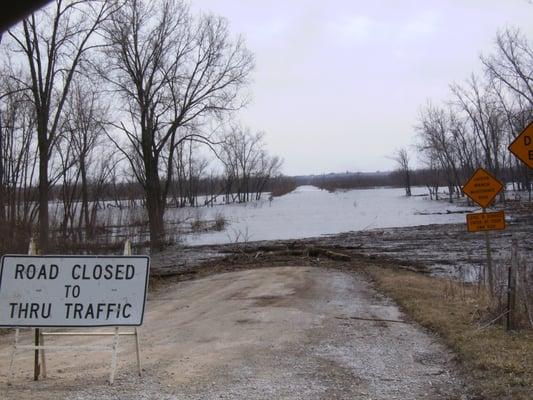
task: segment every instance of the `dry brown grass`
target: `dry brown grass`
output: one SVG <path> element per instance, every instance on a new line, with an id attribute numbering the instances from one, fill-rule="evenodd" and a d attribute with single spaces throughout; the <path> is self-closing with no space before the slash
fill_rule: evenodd
<path id="1" fill-rule="evenodd" d="M 368 266 L 364 270 L 382 290 L 399 303 L 406 313 L 423 326 L 439 334 L 450 348 L 454 350 L 465 368 L 466 376 L 472 378 L 472 383 L 484 399 L 533 399 L 533 331 L 506 332 L 504 327 L 483 319 L 486 312 L 488 303 L 486 297 L 475 287 L 452 282 L 446 279 L 438 279 L 403 270 L 382 267 Z"/>

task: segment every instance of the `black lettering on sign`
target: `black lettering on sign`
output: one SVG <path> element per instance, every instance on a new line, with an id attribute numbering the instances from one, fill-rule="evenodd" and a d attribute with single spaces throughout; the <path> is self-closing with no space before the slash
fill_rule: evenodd
<path id="1" fill-rule="evenodd" d="M 87 304 L 79 303 L 65 303 L 66 311 L 65 315 L 67 319 L 81 319 L 98 320 L 103 319 L 107 320 L 112 319 L 127 319 L 131 317 L 131 313 L 132 305 L 129 303 L 91 303 Z"/>
<path id="2" fill-rule="evenodd" d="M 126 268 L 126 279 L 128 280 L 133 279 L 133 278 L 135 274 L 135 269 L 133 265 L 127 265 Z"/>
<path id="3" fill-rule="evenodd" d="M 122 314 L 124 318 L 130 318 L 131 314 L 129 311 L 126 315 L 126 309 L 131 309 L 131 304 L 127 303 L 126 303 L 123 308 L 123 310 Z"/>
<path id="4" fill-rule="evenodd" d="M 102 275 L 103 269 L 101 265 L 95 265 L 93 269 L 92 277 L 97 280 L 99 280 L 100 279 Z"/>
<path id="5" fill-rule="evenodd" d="M 93 304 L 91 303 L 89 303 L 87 307 L 86 311 L 84 315 L 84 319 L 94 319 L 94 315 Z"/>
<path id="6" fill-rule="evenodd" d="M 57 265 L 53 264 L 47 265 L 43 263 L 40 267 L 33 264 L 23 265 L 25 264 L 16 264 L 15 271 L 15 279 L 40 279 L 38 280 L 48 279 L 53 280 L 57 278 L 59 273 L 59 269 Z"/>
<path id="7" fill-rule="evenodd" d="M 528 135 L 524 135 L 524 145 L 527 146 L 531 145 L 532 141 L 531 137 Z"/>
<path id="8" fill-rule="evenodd" d="M 82 318 L 81 314 L 82 316 L 83 305 L 80 303 L 75 303 L 74 306 L 74 319 L 78 318 L 80 319 Z"/>
<path id="9" fill-rule="evenodd" d="M 116 280 L 130 280 L 134 278 L 135 274 L 135 269 L 134 265 L 129 265 L 121 264 L 113 265 L 109 264 L 104 266 L 97 264 L 91 267 L 85 264 L 81 265 L 73 265 L 72 274 L 72 278 L 76 280 L 82 279 L 83 280 L 98 280 L 102 279 L 109 280 L 115 279 Z"/>
<path id="10" fill-rule="evenodd" d="M 120 264 L 116 266 L 116 273 L 115 277 L 117 280 L 121 280 L 124 279 L 124 265 Z"/>
<path id="11" fill-rule="evenodd" d="M 46 319 L 50 318 L 51 312 L 51 303 L 9 303 L 10 309 L 10 318 L 27 319 Z"/>
<path id="12" fill-rule="evenodd" d="M 73 266 L 72 273 L 72 278 L 76 280 L 79 279 L 80 279 L 80 273 L 81 265 L 77 264 Z"/>
<path id="13" fill-rule="evenodd" d="M 109 264 L 105 266 L 104 280 L 105 279 L 107 280 L 112 279 L 113 275 L 113 265 L 109 265 Z"/>
<path id="14" fill-rule="evenodd" d="M 24 270 L 24 265 L 22 264 L 17 264 L 16 266 L 15 275 L 15 279 L 23 279 L 23 275 L 22 274 Z"/>

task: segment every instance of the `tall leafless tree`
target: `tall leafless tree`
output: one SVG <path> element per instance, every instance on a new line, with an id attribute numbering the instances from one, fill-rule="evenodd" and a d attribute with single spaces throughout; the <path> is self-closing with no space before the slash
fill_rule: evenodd
<path id="1" fill-rule="evenodd" d="M 488 56 L 481 56 L 482 62 L 489 76 L 500 81 L 509 89 L 525 99 L 529 104 L 530 108 L 533 108 L 533 47 L 525 35 L 518 28 L 507 28 L 497 34 L 496 41 L 496 52 Z"/>
<path id="2" fill-rule="evenodd" d="M 153 1 L 131 0 L 106 25 L 107 47 L 104 54 L 107 62 L 101 72 L 123 101 L 123 121 L 114 127 L 126 136 L 127 145 L 123 145 L 118 138 L 112 138 L 128 160 L 138 181 L 144 189 L 149 221 L 151 245 L 154 249 L 162 243 L 164 232 L 164 214 L 173 174 L 174 158 L 177 147 L 187 140 L 209 142 L 209 136 L 201 133 L 202 123 L 212 117 L 220 117 L 229 111 L 238 109 L 244 104 L 239 94 L 248 81 L 249 75 L 253 67 L 253 58 L 241 39 L 232 40 L 225 19 L 211 15 L 204 15 L 197 19 L 193 18 L 186 4 L 177 0 Z"/>
<path id="3" fill-rule="evenodd" d="M 282 163 L 278 157 L 273 157 L 269 156 L 265 149 L 264 138 L 264 133 L 260 132 L 254 133 L 248 128 L 235 125 L 226 134 L 222 140 L 218 157 L 224 166 L 225 180 L 226 202 L 229 202 L 231 196 L 233 201 L 244 202 L 260 198 L 263 189 L 270 178 L 278 174 Z"/>
<path id="4" fill-rule="evenodd" d="M 0 225 L 3 247 L 23 238 L 18 237 L 18 233 L 29 233 L 35 214 L 35 192 L 33 188 L 35 181 L 37 145 L 33 133 L 35 129 L 35 120 L 31 105 L 20 84 L 10 79 L 3 71 L 0 75 L 3 79 L 0 82 Z M 19 232 L 21 229 L 27 232 Z"/>
<path id="5" fill-rule="evenodd" d="M 70 1 L 56 0 L 54 4 L 29 16 L 20 25 L 9 32 L 10 49 L 21 54 L 25 60 L 22 64 L 29 78 L 25 80 L 13 75 L 12 79 L 18 79 L 27 89 L 32 102 L 36 121 L 39 161 L 39 237 L 40 247 L 44 252 L 48 248 L 49 218 L 48 204 L 50 188 L 49 165 L 57 139 L 59 128 L 67 99 L 73 82 L 90 49 L 97 45 L 94 34 L 99 28 L 101 23 L 115 11 L 115 1 L 84 0 Z"/>
<path id="6" fill-rule="evenodd" d="M 79 188 L 81 200 L 81 206 L 78 214 L 78 227 L 84 226 L 86 238 L 90 238 L 94 235 L 89 202 L 90 169 L 94 161 L 96 149 L 101 148 L 104 133 L 104 127 L 107 122 L 108 107 L 100 99 L 101 93 L 99 93 L 94 85 L 88 82 L 78 81 L 74 87 L 67 105 L 68 113 L 63 124 L 63 133 L 66 137 L 68 145 L 72 150 L 75 161 L 75 166 L 79 174 Z"/>

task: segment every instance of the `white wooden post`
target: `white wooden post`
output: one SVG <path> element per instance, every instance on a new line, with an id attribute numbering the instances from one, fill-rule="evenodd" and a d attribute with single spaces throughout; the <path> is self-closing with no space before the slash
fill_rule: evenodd
<path id="1" fill-rule="evenodd" d="M 117 365 L 118 352 L 119 338 L 119 328 L 115 326 L 115 331 L 114 335 L 112 351 L 112 358 L 110 376 L 109 383 L 113 385 L 115 373 Z"/>
<path id="2" fill-rule="evenodd" d="M 16 328 L 15 333 L 15 338 L 10 361 L 10 371 L 7 384 L 10 386 L 14 379 L 15 370 L 14 372 L 14 364 L 15 356 L 17 351 L 19 335 L 19 330 L 20 329 Z"/>
<path id="3" fill-rule="evenodd" d="M 140 349 L 139 336 L 137 327 L 135 327 L 135 335 L 136 349 L 136 353 L 138 372 L 138 374 L 141 378 L 142 376 L 141 360 L 140 355 Z"/>
<path id="4" fill-rule="evenodd" d="M 140 342 L 138 329 L 136 326 L 134 329 L 135 340 L 136 352 L 136 356 L 138 372 L 139 376 L 142 376 L 141 355 L 140 357 Z M 131 241 L 127 239 L 124 246 L 124 255 L 127 256 L 131 256 L 132 254 Z"/>
<path id="5" fill-rule="evenodd" d="M 10 385 L 14 378 L 14 362 L 17 351 L 20 331 L 19 328 L 16 328 L 15 333 L 15 338 L 12 353 L 11 351 L 10 367 L 10 371 L 7 384 Z M 36 243 L 33 237 L 31 237 L 28 248 L 28 255 L 37 255 L 37 248 Z M 36 362 L 38 362 L 38 353 L 36 353 Z M 36 333 L 39 334 L 37 329 Z M 39 350 L 35 350 L 36 352 Z"/>
<path id="6" fill-rule="evenodd" d="M 45 344 L 43 332 L 41 330 L 40 335 L 40 343 L 42 347 L 41 350 L 41 369 L 42 377 L 45 378 L 47 377 L 46 365 L 45 350 Z"/>

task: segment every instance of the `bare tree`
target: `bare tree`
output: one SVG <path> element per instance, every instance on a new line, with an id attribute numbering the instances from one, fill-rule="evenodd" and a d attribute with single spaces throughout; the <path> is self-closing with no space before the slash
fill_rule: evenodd
<path id="1" fill-rule="evenodd" d="M 458 189 L 461 184 L 459 173 L 457 150 L 451 128 L 449 115 L 446 109 L 429 104 L 420 111 L 418 131 L 420 142 L 418 146 L 419 150 L 426 153 L 431 168 L 436 161 L 442 171 L 448 187 L 449 201 L 452 202 L 454 192 L 460 193 Z"/>
<path id="2" fill-rule="evenodd" d="M 91 214 L 89 208 L 89 171 L 94 161 L 95 150 L 99 147 L 104 131 L 104 127 L 107 121 L 108 107 L 99 100 L 101 94 L 97 91 L 95 87 L 88 82 L 83 82 L 79 81 L 74 87 L 67 106 L 68 112 L 63 125 L 64 135 L 67 136 L 69 145 L 73 152 L 75 159 L 76 168 L 79 172 L 79 188 L 81 200 L 81 207 L 78 214 L 78 227 L 85 226 L 85 236 L 92 239 L 93 233 L 93 225 L 91 222 Z"/>
<path id="3" fill-rule="evenodd" d="M 533 52 L 530 42 L 519 30 L 510 28 L 497 34 L 495 53 L 481 58 L 485 74 L 480 76 L 473 74 L 464 83 L 451 85 L 452 101 L 445 107 L 435 107 L 431 105 L 422 110 L 417 128 L 420 141 L 418 148 L 429 165 L 437 164 L 450 189 L 450 201 L 453 187 L 457 188 L 466 181 L 476 167 L 483 166 L 503 181 L 512 182 L 513 186 L 523 190 L 528 190 L 531 198 L 531 172 L 507 152 L 507 146 L 516 136 L 533 119 Z M 501 191 L 500 200 L 505 200 L 505 191 Z"/>
<path id="4" fill-rule="evenodd" d="M 496 53 L 488 56 L 481 57 L 481 61 L 490 77 L 503 83 L 507 88 L 523 98 L 528 102 L 530 107 L 533 108 L 533 49 L 527 38 L 516 28 L 508 28 L 497 34 L 496 41 Z"/>
<path id="5" fill-rule="evenodd" d="M 254 199 L 259 200 L 261 196 L 261 193 L 271 178 L 279 174 L 282 162 L 278 157 L 271 157 L 265 149 L 264 136 L 263 132 L 252 133 L 250 129 L 236 125 L 232 127 L 228 133 L 223 137 L 218 156 L 224 166 L 225 174 L 225 181 L 226 201 L 228 202 L 231 195 L 233 201 L 243 202 L 247 202 Z"/>
<path id="6" fill-rule="evenodd" d="M 502 118 L 500 111 L 496 105 L 497 100 L 488 82 L 484 82 L 473 74 L 467 82 L 466 86 L 452 85 L 452 92 L 455 96 L 456 100 L 456 106 L 467 116 L 471 130 L 482 149 L 483 157 L 483 165 L 498 176 L 500 174 L 502 163 L 502 150 L 504 143 L 501 126 L 502 124 Z"/>
<path id="7" fill-rule="evenodd" d="M 91 39 L 101 24 L 115 9 L 114 1 L 83 0 L 69 1 L 56 0 L 54 5 L 36 13 L 23 20 L 21 26 L 9 31 L 11 50 L 22 54 L 25 60 L 23 66 L 29 77 L 27 81 L 12 75 L 12 79 L 18 79 L 27 89 L 33 105 L 36 122 L 39 158 L 39 240 L 41 249 L 45 252 L 48 246 L 49 216 L 48 205 L 50 188 L 49 171 L 49 163 L 57 140 L 59 128 L 65 104 L 75 77 L 88 52 L 93 46 Z"/>
<path id="8" fill-rule="evenodd" d="M 255 200 L 260 200 L 261 196 L 265 189 L 268 183 L 272 182 L 273 178 L 277 178 L 281 173 L 281 168 L 284 161 L 277 156 L 270 156 L 265 149 L 260 153 L 259 160 L 256 170 L 254 173 L 254 183 L 253 190 L 255 193 Z"/>
<path id="9" fill-rule="evenodd" d="M 124 146 L 114 139 L 118 147 L 129 161 L 135 176 L 144 189 L 149 221 L 152 248 L 158 247 L 162 242 L 164 231 L 164 214 L 173 173 L 174 159 L 177 147 L 187 139 L 209 142 L 209 136 L 200 133 L 199 128 L 205 120 L 213 116 L 220 117 L 229 111 L 239 109 L 244 104 L 238 97 L 241 88 L 246 84 L 253 65 L 253 58 L 241 39 L 231 41 L 226 20 L 211 15 L 203 16 L 197 20 L 193 19 L 186 5 L 178 0 L 152 1 L 131 0 L 117 13 L 106 26 L 107 48 L 104 55 L 108 62 L 102 70 L 102 74 L 121 96 L 125 105 L 123 111 L 128 120 L 114 126 L 126 136 L 128 145 Z"/>
<path id="10" fill-rule="evenodd" d="M 177 149 L 175 157 L 175 172 L 173 196 L 176 206 L 183 207 L 188 204 L 194 206 L 198 206 L 198 199 L 200 182 L 204 175 L 206 169 L 209 163 L 208 160 L 197 154 L 199 149 L 200 144 L 195 141 L 191 138 L 191 140 L 183 141 Z"/>
<path id="11" fill-rule="evenodd" d="M 17 242 L 25 242 L 27 237 L 18 237 L 18 233 L 29 234 L 36 210 L 35 203 L 34 177 L 36 170 L 36 159 L 37 147 L 33 132 L 35 128 L 35 120 L 31 105 L 19 83 L 8 78 L 3 72 L 0 87 L 0 225 L 3 249 Z"/>
<path id="12" fill-rule="evenodd" d="M 398 170 L 402 176 L 402 178 L 404 185 L 406 196 L 411 196 L 411 171 L 409 163 L 410 161 L 409 155 L 405 147 L 400 149 L 396 150 L 392 157 L 392 158 L 397 164 Z"/>

